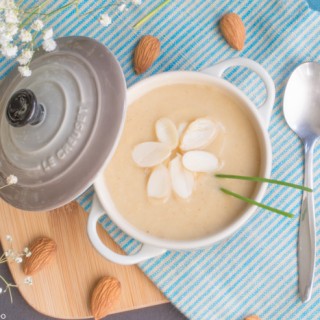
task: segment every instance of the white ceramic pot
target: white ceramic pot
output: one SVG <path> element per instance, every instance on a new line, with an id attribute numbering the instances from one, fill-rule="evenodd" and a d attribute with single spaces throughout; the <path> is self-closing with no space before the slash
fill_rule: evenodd
<path id="1" fill-rule="evenodd" d="M 271 175 L 272 157 L 270 140 L 267 130 L 275 97 L 275 89 L 272 79 L 263 67 L 257 63 L 251 60 L 243 58 L 235 58 L 223 62 L 201 72 L 176 71 L 159 74 L 146 79 L 132 86 L 128 91 L 128 106 L 130 107 L 134 101 L 148 92 L 158 87 L 165 85 L 180 83 L 202 83 L 221 88 L 244 103 L 247 108 L 254 126 L 258 135 L 262 152 L 262 159 L 260 172 L 260 176 L 267 178 Z M 254 212 L 257 207 L 249 205 L 243 215 L 222 231 L 200 239 L 187 241 L 174 241 L 156 237 L 139 230 L 128 222 L 115 207 L 107 187 L 103 173 L 106 167 L 105 166 L 94 183 L 96 193 L 88 221 L 88 235 L 93 245 L 103 257 L 111 261 L 125 265 L 135 264 L 160 255 L 169 250 L 189 250 L 207 247 L 230 236 L 247 222 Z M 129 256 L 117 254 L 105 246 L 98 236 L 96 228 L 99 219 L 106 212 L 117 226 L 135 239 L 139 240 L 142 244 L 141 248 L 139 252 Z M 264 103 L 258 108 L 251 102 L 245 94 L 232 84 L 222 78 L 223 72 L 230 67 L 243 66 L 247 67 L 259 75 L 265 84 L 267 93 L 267 97 Z M 253 197 L 257 201 L 262 201 L 267 185 L 264 183 L 259 185 Z"/>

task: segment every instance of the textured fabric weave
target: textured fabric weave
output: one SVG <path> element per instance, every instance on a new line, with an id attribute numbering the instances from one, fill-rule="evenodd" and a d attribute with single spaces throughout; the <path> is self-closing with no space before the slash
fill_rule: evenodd
<path id="1" fill-rule="evenodd" d="M 302 183 L 303 171 L 303 151 L 301 142 L 286 125 L 282 112 L 282 100 L 286 82 L 293 69 L 302 62 L 319 60 L 320 42 L 319 36 L 320 24 L 319 14 L 310 10 L 304 0 L 264 0 L 244 1 L 174 0 L 140 30 L 134 31 L 131 27 L 141 17 L 162 1 L 144 1 L 141 6 L 122 13 L 117 12 L 117 7 L 111 8 L 115 23 L 106 28 L 99 25 L 96 15 L 81 16 L 82 12 L 91 11 L 101 6 L 100 1 L 80 1 L 78 16 L 73 8 L 65 10 L 49 22 L 53 25 L 57 36 L 74 35 L 91 36 L 111 49 L 119 60 L 126 76 L 128 86 L 150 75 L 169 70 L 199 70 L 231 57 L 241 56 L 251 58 L 262 64 L 269 72 L 276 84 L 276 100 L 269 129 L 273 151 L 273 163 L 272 178 L 298 183 Z M 294 213 L 297 218 L 289 219 L 259 209 L 246 225 L 229 239 L 204 250 L 189 252 L 168 252 L 164 255 L 141 264 L 141 268 L 175 305 L 190 319 L 208 320 L 217 319 L 240 319 L 249 314 L 258 314 L 264 319 L 320 319 L 320 242 L 320 218 L 317 214 L 317 263 L 312 301 L 303 305 L 298 297 L 297 248 L 298 220 L 302 193 L 277 186 L 269 186 L 263 203 Z M 133 49 L 142 34 L 152 34 L 160 39 L 162 46 L 161 56 L 147 73 L 139 77 L 134 75 L 131 62 Z M 239 53 L 230 48 L 221 37 L 218 28 L 218 20 L 225 12 L 235 11 L 242 17 L 247 29 L 246 49 Z M 237 85 L 257 104 L 262 103 L 265 94 L 263 84 L 255 75 L 236 68 L 226 74 L 227 79 Z M 127 253 L 133 253 L 140 244 L 121 231 L 105 216 L 101 222 L 106 230 Z M 315 211 L 319 211 L 320 151 L 316 145 L 315 156 Z M 90 210 L 93 192 L 92 187 L 77 200 L 86 210 Z M 14 64 L 1 60 L 1 74 L 3 78 Z M 62 5 L 67 1 L 55 1 L 52 8 Z"/>

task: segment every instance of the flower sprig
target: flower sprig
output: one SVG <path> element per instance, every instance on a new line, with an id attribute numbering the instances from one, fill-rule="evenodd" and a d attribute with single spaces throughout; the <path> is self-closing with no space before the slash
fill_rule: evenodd
<path id="1" fill-rule="evenodd" d="M 16 61 L 19 63 L 18 70 L 22 76 L 27 77 L 31 76 L 32 72 L 30 68 L 30 63 L 34 54 L 37 41 L 40 36 L 42 43 L 42 47 L 45 51 L 50 52 L 55 50 L 57 45 L 54 39 L 54 33 L 52 28 L 46 28 L 45 25 L 46 20 L 61 11 L 73 6 L 78 10 L 80 0 L 72 0 L 61 6 L 48 12 L 44 10 L 50 1 L 46 0 L 36 6 L 29 8 L 22 7 L 21 1 L 9 0 L 0 0 L 0 52 L 3 57 L 11 59 L 16 58 Z M 129 9 L 130 5 L 139 6 L 143 0 L 122 0 L 116 2 L 114 5 L 109 2 L 97 9 L 85 13 L 85 14 L 100 12 L 111 5 L 117 7 L 117 11 L 121 13 Z M 112 22 L 112 18 L 110 12 L 104 12 L 98 19 L 102 26 L 109 26 Z"/>
<path id="2" fill-rule="evenodd" d="M 12 236 L 8 235 L 7 234 L 6 239 L 6 240 L 9 244 L 9 249 L 3 252 L 3 253 L 0 257 L 0 264 L 6 263 L 7 262 L 11 262 L 15 263 L 20 264 L 23 262 L 24 257 L 30 257 L 32 254 L 28 247 L 25 247 L 22 252 L 18 252 L 13 249 L 12 241 L 13 242 Z M 9 294 L 11 303 L 13 303 L 13 301 L 11 289 L 14 288 L 18 287 L 18 285 L 8 282 L 1 274 L 0 276 L 0 295 L 5 293 L 8 292 Z M 25 278 L 23 283 L 27 285 L 32 285 L 33 283 L 32 277 L 29 276 Z M 4 287 L 1 285 L 1 281 L 3 283 Z"/>

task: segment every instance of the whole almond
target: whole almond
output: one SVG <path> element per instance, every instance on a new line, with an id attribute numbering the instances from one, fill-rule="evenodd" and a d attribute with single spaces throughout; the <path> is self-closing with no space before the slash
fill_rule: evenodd
<path id="1" fill-rule="evenodd" d="M 95 320 L 98 320 L 106 316 L 111 312 L 115 305 L 118 301 L 120 297 L 121 289 L 121 285 L 119 281 L 115 278 L 110 276 L 105 277 L 101 278 L 95 287 L 92 294 L 91 299 L 91 311 L 93 316 Z"/>
<path id="2" fill-rule="evenodd" d="M 140 74 L 144 73 L 147 69 L 151 67 L 151 66 L 158 57 L 160 54 L 160 42 L 157 38 L 150 35 L 146 35 L 141 38 L 138 44 L 135 49 L 134 54 L 133 61 L 135 73 L 139 75 Z"/>
<path id="3" fill-rule="evenodd" d="M 28 247 L 31 253 L 31 256 L 25 258 L 23 266 L 23 270 L 26 275 L 32 275 L 40 270 L 51 262 L 55 256 L 57 250 L 57 246 L 55 242 L 51 239 L 46 237 L 40 237 L 33 241 Z"/>
<path id="4" fill-rule="evenodd" d="M 251 316 L 247 316 L 244 320 L 261 320 L 260 317 L 259 317 L 255 315 L 249 315 Z"/>
<path id="5" fill-rule="evenodd" d="M 223 16 L 220 21 L 220 29 L 222 34 L 229 45 L 233 48 L 240 51 L 244 48 L 244 45 L 246 36 L 246 32 L 245 27 L 242 20 L 240 16 L 235 13 L 228 13 Z"/>

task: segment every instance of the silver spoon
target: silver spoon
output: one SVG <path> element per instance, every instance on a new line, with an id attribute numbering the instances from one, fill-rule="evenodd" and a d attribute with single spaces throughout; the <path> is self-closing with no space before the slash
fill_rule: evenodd
<path id="1" fill-rule="evenodd" d="M 304 185 L 313 189 L 313 152 L 315 143 L 320 135 L 320 64 L 315 62 L 308 62 L 302 64 L 295 69 L 290 77 L 285 90 L 283 107 L 284 115 L 289 126 L 300 138 L 304 144 L 305 152 L 305 166 Z M 298 259 L 299 281 L 299 292 L 302 302 L 308 302 L 311 298 L 315 264 L 316 241 L 315 228 L 315 217 L 314 198 L 313 193 L 308 192 L 304 192 L 300 217 L 300 221 L 298 243 Z"/>

